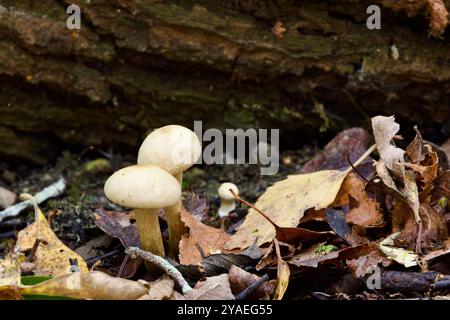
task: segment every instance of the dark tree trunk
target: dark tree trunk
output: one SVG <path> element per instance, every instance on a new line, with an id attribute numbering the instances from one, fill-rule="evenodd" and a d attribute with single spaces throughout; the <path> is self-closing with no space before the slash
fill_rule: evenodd
<path id="1" fill-rule="evenodd" d="M 349 125 L 367 125 L 370 116 L 376 114 L 396 114 L 400 121 L 417 123 L 427 132 L 443 136 L 450 125 L 450 41 L 436 35 L 445 30 L 446 20 L 432 11 L 428 0 L 365 1 L 361 0 L 310 1 L 280 0 L 96 0 L 85 1 L 31 0 L 0 0 L 0 154 L 3 159 L 21 159 L 43 164 L 66 146 L 111 146 L 118 150 L 134 150 L 148 129 L 170 123 L 177 123 L 192 126 L 193 120 L 204 120 L 204 126 L 281 128 L 281 140 L 301 142 L 320 133 L 326 135 Z M 72 32 L 66 28 L 66 8 L 70 2 L 81 7 L 83 21 L 81 32 Z M 366 26 L 366 9 L 372 2 L 382 6 L 382 30 L 368 30 Z M 286 30 L 276 35 L 271 28 L 279 21 Z"/>

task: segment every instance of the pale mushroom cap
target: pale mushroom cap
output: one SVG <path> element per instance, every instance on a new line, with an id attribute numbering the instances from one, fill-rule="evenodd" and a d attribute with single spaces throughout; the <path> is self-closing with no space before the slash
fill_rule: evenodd
<path id="1" fill-rule="evenodd" d="M 132 208 L 149 209 L 164 208 L 175 204 L 181 198 L 181 187 L 177 180 L 167 172 L 160 168 L 152 165 L 134 165 L 122 169 L 114 173 L 106 182 L 104 186 L 104 193 L 109 200 L 119 205 Z"/>
<path id="2" fill-rule="evenodd" d="M 220 198 L 224 200 L 233 200 L 235 199 L 231 192 L 228 190 L 232 189 L 238 196 L 239 192 L 238 188 L 235 184 L 227 182 L 228 183 L 224 183 L 219 187 L 218 192 Z"/>
<path id="3" fill-rule="evenodd" d="M 151 164 L 159 167 L 174 175 L 186 170 L 196 163 L 201 154 L 201 144 L 196 134 L 189 129 L 178 125 L 168 125 L 154 131 L 145 139 L 140 148 L 138 155 L 138 164 Z"/>

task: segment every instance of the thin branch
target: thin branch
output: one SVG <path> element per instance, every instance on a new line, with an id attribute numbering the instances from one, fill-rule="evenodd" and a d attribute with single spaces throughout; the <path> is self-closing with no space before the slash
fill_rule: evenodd
<path id="1" fill-rule="evenodd" d="M 252 293 L 264 283 L 269 280 L 269 278 L 268 274 L 266 274 L 260 278 L 256 281 L 254 282 L 241 292 L 237 295 L 235 296 L 235 300 L 243 300 L 250 296 Z"/>
<path id="2" fill-rule="evenodd" d="M 40 204 L 48 199 L 56 197 L 60 195 L 64 192 L 66 185 L 65 179 L 62 176 L 57 182 L 47 187 L 35 195 L 34 198 L 37 204 Z M 0 212 L 0 222 L 5 218 L 15 216 L 19 214 L 20 212 L 33 205 L 32 201 L 27 200 L 14 205 Z"/>
<path id="3" fill-rule="evenodd" d="M 108 257 L 113 256 L 121 252 L 121 250 L 117 249 L 110 252 L 94 257 L 90 258 L 91 259 L 86 260 L 86 264 L 87 263 L 89 267 L 89 265 L 95 263 L 100 260 Z"/>
<path id="4" fill-rule="evenodd" d="M 253 209 L 259 213 L 270 223 L 277 229 L 281 228 L 269 217 L 269 216 L 252 204 L 245 200 L 239 196 L 231 189 L 228 190 L 232 193 L 231 194 L 235 197 L 235 199 L 239 201 L 245 205 Z"/>
<path id="5" fill-rule="evenodd" d="M 350 157 L 348 153 L 347 154 L 347 160 L 350 166 L 358 175 L 359 176 L 367 183 L 369 183 L 369 180 L 367 180 L 353 164 L 350 159 Z"/>
<path id="6" fill-rule="evenodd" d="M 128 255 L 133 258 L 140 257 L 145 260 L 157 266 L 167 273 L 171 277 L 176 281 L 180 288 L 183 295 L 187 293 L 193 289 L 190 286 L 179 271 L 167 261 L 165 259 L 150 252 L 144 251 L 136 247 L 128 247 L 125 252 Z"/>

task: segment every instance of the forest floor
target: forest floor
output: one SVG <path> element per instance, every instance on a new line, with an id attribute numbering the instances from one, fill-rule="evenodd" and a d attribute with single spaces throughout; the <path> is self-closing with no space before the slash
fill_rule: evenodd
<path id="1" fill-rule="evenodd" d="M 374 173 L 371 163 L 365 161 L 356 171 L 360 178 L 354 173 L 350 175 L 348 185 L 344 182 L 343 189 L 351 187 L 356 190 L 347 190 L 349 200 L 353 196 L 369 205 L 359 214 L 367 220 L 349 221 L 349 213 L 357 207 L 347 204 L 332 204 L 345 208 L 348 224 L 341 221 L 334 225 L 328 211 L 307 211 L 300 222 L 302 228 L 295 229 L 308 232 L 300 237 L 306 244 L 326 233 L 330 242 L 317 242 L 311 246 L 314 250 L 304 249 L 297 236 L 281 242 L 275 257 L 273 246 L 265 247 L 257 259 L 261 259 L 255 269 L 255 260 L 247 266 L 235 264 L 252 273 L 252 278 L 267 273 L 271 281 L 257 298 L 267 297 L 273 294 L 275 279 L 280 279 L 280 258 L 290 260 L 291 270 L 287 278 L 289 285 L 285 299 L 427 299 L 431 297 L 447 299 L 448 286 L 444 285 L 444 291 L 431 292 L 437 279 L 448 282 L 450 271 L 450 253 L 446 230 L 444 235 L 425 233 L 426 238 L 435 236 L 423 257 L 429 257 L 426 267 L 416 266 L 406 273 L 404 267 L 405 261 L 394 258 L 387 259 L 374 245 L 386 240 L 390 231 L 398 222 L 388 222 L 390 215 L 384 213 L 384 225 L 371 226 L 387 208 L 371 207 L 374 199 L 363 197 L 373 191 L 357 190 L 359 183 Z M 67 183 L 62 195 L 48 200 L 40 205 L 48 220 L 51 229 L 62 242 L 82 257 L 88 267 L 107 274 L 135 280 L 158 281 L 159 274 L 148 274 L 141 263 L 133 264 L 127 260 L 123 245 L 131 235 L 117 235 L 115 228 L 123 222 L 121 214 L 125 210 L 107 200 L 103 191 L 104 182 L 115 171 L 134 163 L 134 156 L 114 154 L 92 149 L 88 149 L 77 155 L 66 151 L 55 163 L 39 168 L 4 163 L 0 164 L 2 187 L 14 192 L 35 194 L 56 181 L 63 175 Z M 199 220 L 195 226 L 190 221 L 191 236 L 202 242 L 201 236 L 193 234 L 192 230 L 201 229 L 203 224 L 233 234 L 248 214 L 248 208 L 241 204 L 226 219 L 220 219 L 216 213 L 220 202 L 216 189 L 224 182 L 232 182 L 239 186 L 240 196 L 252 203 L 257 203 L 258 199 L 267 192 L 267 188 L 277 182 L 282 182 L 290 175 L 306 174 L 322 170 L 336 170 L 348 165 L 347 161 L 355 162 L 367 148 L 370 136 L 364 129 L 351 129 L 341 133 L 326 146 L 324 153 L 316 146 L 304 146 L 301 150 L 281 152 L 279 173 L 272 176 L 261 176 L 258 165 L 230 165 L 196 166 L 185 172 L 183 182 L 184 205 L 189 212 Z M 35 216 L 31 207 L 14 217 L 6 219 L 0 223 L 0 260 L 6 258 L 18 241 L 18 232 L 34 222 Z M 368 266 L 370 261 L 387 267 L 382 279 L 387 286 L 386 290 L 371 291 L 364 287 L 364 277 L 368 271 L 359 268 Z M 193 286 L 199 279 L 193 267 L 194 263 L 174 263 Z M 161 231 L 167 244 L 168 232 L 164 216 L 160 215 Z M 446 229 L 450 224 L 450 215 L 444 205 L 442 216 Z M 222 273 L 210 268 L 205 264 L 204 275 L 212 276 Z M 188 250 L 183 253 L 185 261 L 197 261 Z M 219 250 L 210 254 L 219 258 L 231 258 Z M 351 262 L 345 268 L 335 260 L 347 259 Z M 230 266 L 216 261 L 215 267 L 228 270 Z M 398 251 L 397 254 L 412 254 L 412 251 Z M 133 216 L 128 216 L 127 221 L 134 223 Z M 432 222 L 428 221 L 426 228 L 433 228 Z M 449 165 L 441 159 L 442 168 Z M 389 207 L 389 212 L 395 215 L 395 210 Z M 23 276 L 34 274 L 21 271 Z M 402 232 L 408 234 L 408 228 L 404 227 Z M 392 204 L 393 200 L 388 197 L 386 202 Z M 248 277 L 238 271 L 239 277 Z M 330 226 L 334 233 L 329 237 Z M 421 287 L 418 293 L 413 286 Z M 245 251 L 239 251 L 241 259 Z M 436 189 L 441 185 L 435 181 Z M 340 212 L 333 209 L 332 214 Z M 434 208 L 440 207 L 434 202 Z"/>

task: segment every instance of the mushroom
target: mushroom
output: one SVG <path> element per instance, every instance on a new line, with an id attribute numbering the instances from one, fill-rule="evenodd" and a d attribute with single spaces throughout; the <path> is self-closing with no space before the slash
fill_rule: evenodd
<path id="1" fill-rule="evenodd" d="M 236 194 L 240 194 L 239 193 L 238 187 L 234 184 L 229 182 L 226 182 L 221 185 L 218 190 L 218 193 L 221 200 L 221 204 L 219 209 L 218 212 L 219 217 L 222 218 L 228 216 L 229 212 L 230 212 L 236 208 L 235 201 L 234 202 L 235 199 L 233 195 L 230 191 L 231 188 Z"/>
<path id="2" fill-rule="evenodd" d="M 159 256 L 164 256 L 164 249 L 162 237 L 158 219 L 158 210 L 173 205 L 179 201 L 181 197 L 181 189 L 176 179 L 164 170 L 156 166 L 150 165 L 134 165 L 119 170 L 109 177 L 104 186 L 104 192 L 107 198 L 116 204 L 135 209 L 135 214 L 137 227 L 140 238 L 141 249 L 149 251 Z"/>
<path id="3" fill-rule="evenodd" d="M 196 134 L 189 129 L 178 125 L 170 125 L 160 128 L 154 131 L 145 139 L 140 148 L 138 155 L 138 165 L 149 164 L 157 166 L 165 170 L 174 176 L 178 181 L 181 187 L 184 172 L 197 162 L 201 154 L 201 144 Z M 169 255 L 173 257 L 177 255 L 179 248 L 179 243 L 183 234 L 187 231 L 181 220 L 181 198 L 176 204 L 165 209 L 169 232 Z"/>

